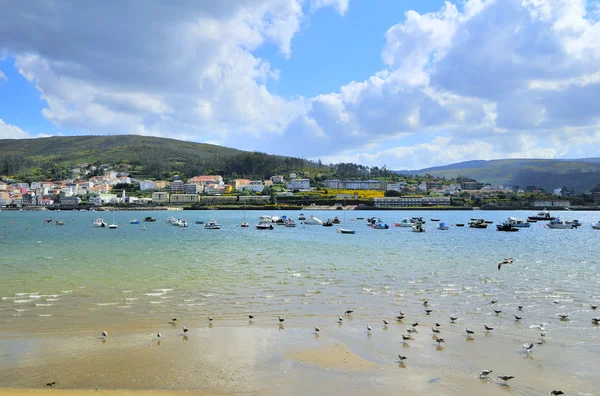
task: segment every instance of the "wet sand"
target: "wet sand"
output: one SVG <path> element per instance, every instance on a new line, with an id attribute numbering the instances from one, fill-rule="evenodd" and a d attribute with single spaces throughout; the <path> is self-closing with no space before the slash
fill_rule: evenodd
<path id="1" fill-rule="evenodd" d="M 599 351 L 552 344 L 551 338 L 543 345 L 536 345 L 532 355 L 522 353 L 522 341 L 503 334 L 485 335 L 481 330 L 469 341 L 465 336 L 463 326 L 444 323 L 442 332 L 447 341 L 441 349 L 434 341 L 429 327 L 424 323 L 412 340 L 405 344 L 400 340 L 407 324 L 374 325 L 369 336 L 360 318 L 348 319 L 341 327 L 334 322 L 321 324 L 321 334 L 316 334 L 307 320 L 294 319 L 284 327 L 252 323 L 238 324 L 216 322 L 211 326 L 202 322 L 185 323 L 191 330 L 184 336 L 180 327 L 162 323 L 136 329 L 129 326 L 109 328 L 109 337 L 104 341 L 97 330 L 81 329 L 56 333 L 13 335 L 0 337 L 0 394 L 10 396 L 40 394 L 88 395 L 155 394 L 159 396 L 180 394 L 201 395 L 209 394 L 288 395 L 339 393 L 390 395 L 399 393 L 449 395 L 504 395 L 508 394 L 527 395 L 547 394 L 551 389 L 561 389 L 569 393 L 595 394 L 600 382 L 594 372 Z M 563 373 L 556 354 L 567 361 L 580 361 L 569 373 Z M 490 379 L 480 381 L 476 374 L 483 369 L 495 370 Z M 495 377 L 502 374 L 515 375 L 515 379 L 505 386 Z M 400 365 L 397 358 L 398 352 L 408 357 L 406 364 Z M 46 387 L 47 382 L 57 382 L 53 388 Z M 159 329 L 162 335 L 159 341 L 155 336 Z"/>

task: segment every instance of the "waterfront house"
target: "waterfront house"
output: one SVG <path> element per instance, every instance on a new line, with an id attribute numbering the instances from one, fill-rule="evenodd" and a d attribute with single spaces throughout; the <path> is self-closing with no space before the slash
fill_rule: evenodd
<path id="1" fill-rule="evenodd" d="M 153 192 L 152 195 L 152 202 L 162 204 L 160 203 L 165 203 L 169 202 L 169 193 L 165 192 Z"/>

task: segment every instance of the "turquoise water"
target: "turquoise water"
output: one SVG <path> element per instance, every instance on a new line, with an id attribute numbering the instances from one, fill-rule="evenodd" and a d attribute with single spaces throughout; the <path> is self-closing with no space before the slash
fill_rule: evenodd
<path id="1" fill-rule="evenodd" d="M 427 222 L 428 233 L 415 233 L 406 228 L 374 230 L 352 217 L 376 215 L 389 224 L 414 215 L 440 219 L 450 224 L 467 223 L 471 217 L 482 217 L 496 222 L 510 215 L 524 218 L 533 212 L 347 212 L 344 226 L 357 231 L 355 235 L 343 235 L 328 227 L 299 225 L 295 229 L 278 226 L 274 231 L 259 231 L 253 227 L 261 214 L 297 216 L 299 212 L 246 212 L 251 228 L 239 228 L 244 215 L 242 211 L 186 212 L 118 212 L 114 214 L 118 229 L 94 228 L 91 221 L 101 215 L 111 224 L 113 214 L 84 212 L 2 212 L 0 216 L 1 295 L 0 322 L 5 331 L 64 330 L 66 323 L 77 322 L 79 327 L 93 327 L 100 323 L 142 323 L 172 315 L 217 316 L 234 324 L 251 312 L 256 315 L 277 314 L 306 318 L 336 315 L 351 307 L 366 318 L 392 317 L 400 309 L 423 315 L 422 300 L 428 299 L 437 316 L 453 314 L 471 321 L 488 321 L 510 332 L 529 331 L 525 325 L 517 326 L 511 320 L 518 304 L 526 306 L 527 323 L 558 322 L 556 314 L 564 311 L 570 314 L 570 320 L 557 325 L 566 344 L 593 341 L 598 348 L 598 333 L 591 322 L 590 303 L 600 301 L 600 279 L 597 247 L 600 233 L 589 226 L 600 217 L 598 212 L 555 212 L 566 219 L 578 218 L 585 225 L 575 230 L 552 230 L 539 223 L 515 233 L 496 232 L 494 224 L 484 230 L 453 227 L 446 232 L 435 229 L 437 223 Z M 190 227 L 183 229 L 166 224 L 165 220 L 170 214 L 188 220 Z M 214 219 L 222 224 L 222 230 L 207 230 L 193 221 Z M 156 223 L 128 224 L 129 220 L 152 215 L 158 219 Z M 514 257 L 516 262 L 498 271 L 495 264 L 504 257 Z M 498 299 L 502 315 L 494 315 L 488 303 L 492 299 Z M 311 213 L 324 220 L 341 212 L 315 211 Z M 65 220 L 65 226 L 43 223 L 45 217 Z"/>

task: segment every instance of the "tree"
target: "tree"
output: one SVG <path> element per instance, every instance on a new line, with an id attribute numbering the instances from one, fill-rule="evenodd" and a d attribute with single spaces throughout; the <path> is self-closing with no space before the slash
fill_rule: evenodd
<path id="1" fill-rule="evenodd" d="M 402 195 L 402 193 L 398 191 L 394 190 L 387 190 L 384 192 L 384 196 L 387 197 L 401 197 Z"/>

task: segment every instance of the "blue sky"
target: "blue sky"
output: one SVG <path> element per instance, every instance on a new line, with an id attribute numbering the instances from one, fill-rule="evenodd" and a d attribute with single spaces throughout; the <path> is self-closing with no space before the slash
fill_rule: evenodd
<path id="1" fill-rule="evenodd" d="M 3 6 L 3 22 L 0 26 L 0 138 L 27 138 L 56 135 L 111 134 L 139 134 L 167 137 L 334 162 L 349 161 L 400 169 L 413 169 L 467 160 L 515 157 L 562 158 L 594 156 L 600 151 L 600 108 L 594 104 L 600 92 L 600 8 L 595 0 L 474 0 L 448 1 L 260 0 L 209 2 L 183 1 L 171 4 L 156 0 L 121 2 L 110 0 L 92 5 L 66 0 L 50 0 L 42 6 L 26 2 L 10 2 Z"/>

